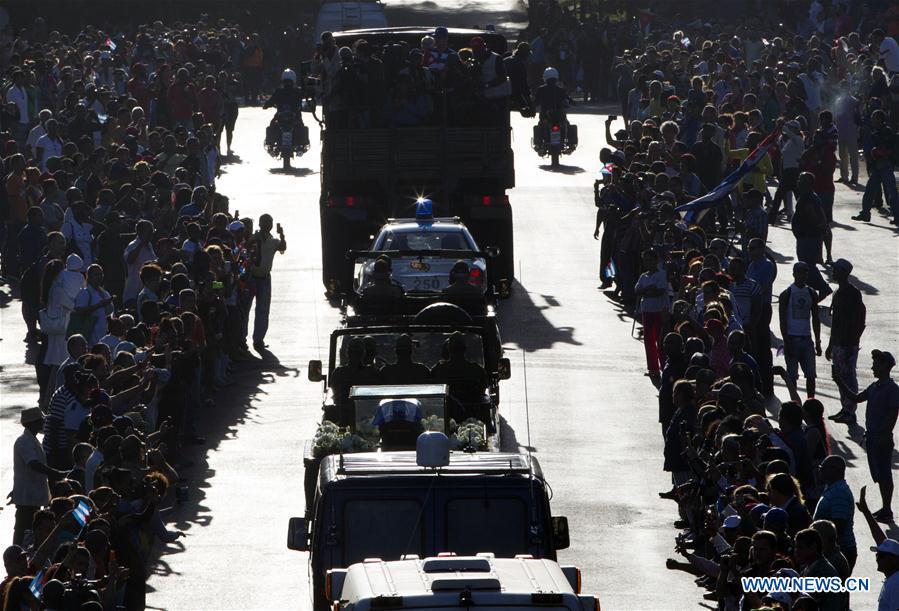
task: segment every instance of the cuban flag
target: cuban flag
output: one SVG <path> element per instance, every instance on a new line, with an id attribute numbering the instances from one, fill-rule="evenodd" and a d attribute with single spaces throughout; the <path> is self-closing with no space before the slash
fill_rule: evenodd
<path id="1" fill-rule="evenodd" d="M 82 528 L 87 524 L 88 518 L 91 512 L 91 507 L 82 499 L 74 510 L 73 515 L 75 519 Z"/>
<path id="2" fill-rule="evenodd" d="M 675 208 L 679 212 L 686 212 L 684 219 L 688 222 L 695 222 L 699 212 L 712 206 L 726 196 L 737 187 L 740 182 L 763 158 L 776 142 L 782 125 L 778 124 L 775 128 L 742 162 L 739 167 L 724 178 L 720 184 L 703 196 Z"/>
<path id="3" fill-rule="evenodd" d="M 105 45 L 109 47 L 110 51 L 115 51 L 117 46 L 112 40 L 111 38 L 107 38 L 105 42 Z"/>
<path id="4" fill-rule="evenodd" d="M 44 574 L 44 569 L 41 569 L 35 576 L 32 580 L 29 586 L 29 590 L 36 599 L 40 600 L 43 584 L 42 582 Z"/>

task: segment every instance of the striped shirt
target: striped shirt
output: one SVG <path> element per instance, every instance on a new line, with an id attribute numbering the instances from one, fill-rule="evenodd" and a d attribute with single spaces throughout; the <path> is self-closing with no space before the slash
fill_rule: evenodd
<path id="1" fill-rule="evenodd" d="M 731 285 L 730 290 L 734 298 L 735 313 L 744 328 L 750 323 L 752 302 L 761 292 L 761 288 L 758 282 L 751 278 L 747 277 L 741 282 L 734 281 Z"/>
<path id="2" fill-rule="evenodd" d="M 842 549 L 856 549 L 856 542 L 853 530 L 853 520 L 855 508 L 854 496 L 845 480 L 840 480 L 827 486 L 817 504 L 814 513 L 813 519 L 841 520 L 843 527 L 838 533 L 838 543 Z"/>
<path id="3" fill-rule="evenodd" d="M 43 448 L 48 457 L 56 452 L 67 452 L 69 448 L 68 439 L 64 425 L 65 415 L 71 403 L 77 400 L 74 394 L 66 385 L 61 385 L 54 393 L 51 398 L 48 413 L 44 425 Z"/>

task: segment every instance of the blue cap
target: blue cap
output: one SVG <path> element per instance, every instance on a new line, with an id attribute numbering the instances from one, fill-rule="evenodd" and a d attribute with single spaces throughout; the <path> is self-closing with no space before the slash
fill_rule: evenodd
<path id="1" fill-rule="evenodd" d="M 433 204 L 431 199 L 425 198 L 421 198 L 417 200 L 416 213 L 416 219 L 423 220 L 433 220 Z"/>
<path id="2" fill-rule="evenodd" d="M 771 509 L 767 504 L 759 503 L 754 505 L 750 511 L 750 516 L 753 520 L 758 521 L 763 519 L 765 514 Z"/>
<path id="3" fill-rule="evenodd" d="M 788 522 L 788 515 L 786 511 L 779 507 L 773 507 L 766 512 L 764 516 L 764 528 L 767 530 L 783 530 L 786 526 Z"/>
<path id="4" fill-rule="evenodd" d="M 448 36 L 448 29 L 443 26 L 439 26 L 435 28 L 433 36 L 436 38 L 437 37 L 444 36 Z"/>

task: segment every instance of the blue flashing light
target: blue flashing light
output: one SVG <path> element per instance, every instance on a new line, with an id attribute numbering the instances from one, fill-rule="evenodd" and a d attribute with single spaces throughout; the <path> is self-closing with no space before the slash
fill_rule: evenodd
<path id="1" fill-rule="evenodd" d="M 433 220 L 433 204 L 431 199 L 423 198 L 417 199 L 416 212 L 416 220 L 426 220 L 428 221 Z"/>

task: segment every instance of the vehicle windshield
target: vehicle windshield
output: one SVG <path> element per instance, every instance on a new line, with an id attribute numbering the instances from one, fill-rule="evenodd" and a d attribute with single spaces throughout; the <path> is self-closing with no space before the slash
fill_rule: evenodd
<path id="1" fill-rule="evenodd" d="M 374 250 L 459 250 L 470 251 L 475 249 L 469 237 L 462 231 L 425 231 L 421 232 L 384 230 L 378 238 Z"/>
<path id="2" fill-rule="evenodd" d="M 421 504 L 418 498 L 371 499 L 360 498 L 347 501 L 343 506 L 343 543 L 344 567 L 371 557 L 379 557 L 385 559 L 398 559 L 405 554 L 423 554 L 423 541 L 420 518 Z"/>
<path id="3" fill-rule="evenodd" d="M 321 521 L 321 528 L 327 528 L 332 519 L 341 524 L 343 556 L 339 561 L 345 566 L 374 556 L 386 560 L 397 560 L 404 554 L 435 555 L 439 552 L 450 550 L 460 555 L 472 555 L 487 551 L 495 553 L 497 557 L 513 557 L 517 554 L 532 553 L 528 532 L 531 523 L 527 484 L 523 479 L 521 488 L 500 490 L 460 482 L 460 487 L 440 485 L 435 490 L 422 481 L 410 486 L 403 486 L 398 478 L 386 478 L 384 490 L 372 489 L 369 482 L 358 488 L 350 480 L 343 485 L 343 491 L 325 501 L 325 506 L 343 512 Z M 537 507 L 536 523 L 542 522 L 542 512 Z M 542 532 L 541 538 L 549 534 Z"/>
<path id="4" fill-rule="evenodd" d="M 446 548 L 460 555 L 472 555 L 489 550 L 499 557 L 511 557 L 527 548 L 527 532 L 528 516 L 526 504 L 522 498 L 511 497 L 509 498 L 458 498 L 449 500 L 446 504 Z"/>
<path id="5" fill-rule="evenodd" d="M 336 348 L 340 357 L 336 365 L 346 364 L 346 349 L 351 338 L 356 337 L 363 338 L 367 346 L 376 347 L 376 353 L 366 357 L 373 357 L 374 363 L 379 368 L 396 362 L 395 346 L 398 338 L 404 331 L 394 331 L 378 333 L 366 333 L 362 330 L 359 334 L 338 335 Z M 444 356 L 445 346 L 451 333 L 450 331 L 413 331 L 408 333 L 412 339 L 413 347 L 412 360 L 432 369 Z M 466 344 L 465 358 L 483 367 L 485 366 L 482 336 L 473 332 L 462 332 Z"/>

